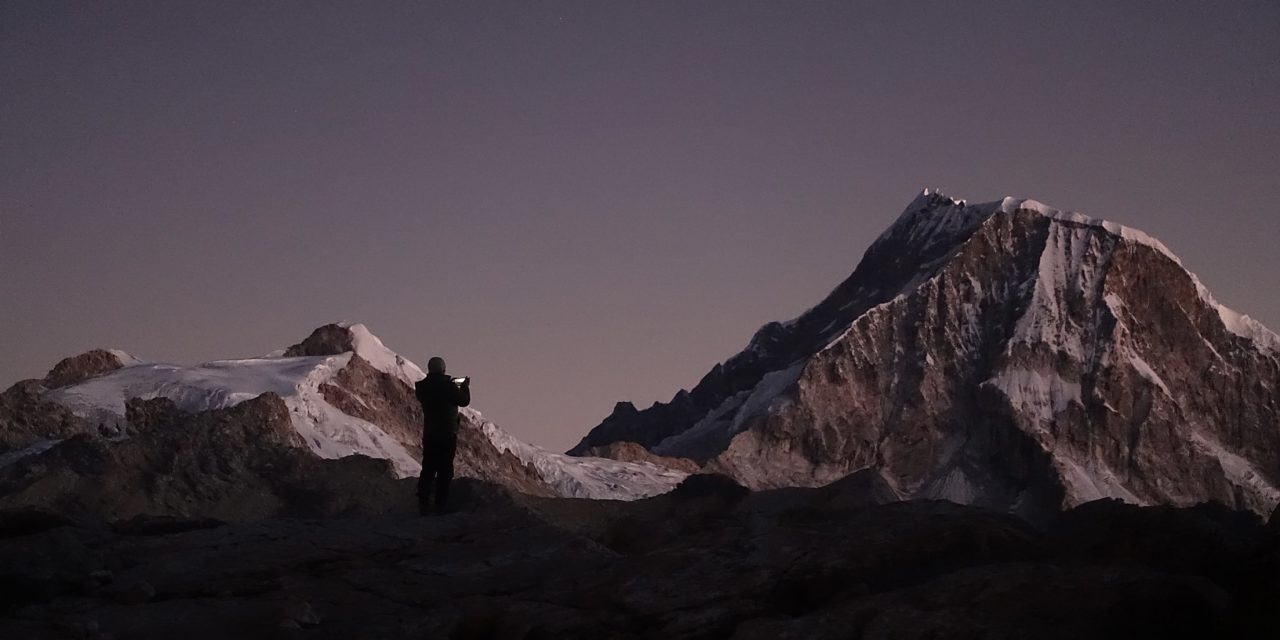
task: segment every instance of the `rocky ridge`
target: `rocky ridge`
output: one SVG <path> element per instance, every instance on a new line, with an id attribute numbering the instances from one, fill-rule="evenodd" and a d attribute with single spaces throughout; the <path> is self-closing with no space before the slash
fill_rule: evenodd
<path id="1" fill-rule="evenodd" d="M 92 377 L 110 372 L 122 368 L 127 363 L 132 364 L 137 361 L 123 352 L 95 349 L 79 355 L 63 359 L 54 366 L 42 381 L 45 387 L 52 389 L 68 386 Z"/>

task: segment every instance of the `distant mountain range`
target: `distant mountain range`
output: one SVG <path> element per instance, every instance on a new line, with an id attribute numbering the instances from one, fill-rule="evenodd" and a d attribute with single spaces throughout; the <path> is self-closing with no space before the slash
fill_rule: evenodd
<path id="1" fill-rule="evenodd" d="M 822 485 L 864 468 L 877 472 L 900 498 L 938 498 L 1027 513 L 1054 510 L 1108 496 L 1139 504 L 1190 504 L 1210 500 L 1268 515 L 1280 499 L 1280 338 L 1260 324 L 1219 304 L 1168 248 L 1140 231 L 1019 198 L 973 205 L 927 190 L 914 199 L 894 224 L 873 243 L 852 275 L 818 304 L 794 320 L 762 326 L 742 352 L 715 366 L 693 389 L 642 411 L 623 401 L 569 453 L 607 455 L 640 448 L 653 455 L 692 459 L 704 470 L 724 473 L 753 488 Z"/>
<path id="2" fill-rule="evenodd" d="M 925 190 L 869 248 L 854 273 L 821 302 L 792 321 L 764 325 L 742 352 L 717 365 L 692 389 L 642 411 L 624 401 L 565 456 L 521 442 L 470 409 L 465 409 L 456 470 L 531 495 L 632 500 L 666 492 L 694 472 L 722 473 L 753 489 L 825 485 L 855 473 L 880 500 L 938 498 L 1034 516 L 1109 496 L 1133 503 L 1186 505 L 1210 500 L 1268 515 L 1280 500 L 1280 339 L 1261 324 L 1221 306 L 1165 246 L 1137 230 L 1015 198 L 975 205 Z M 119 518 L 141 513 L 240 518 L 285 513 L 340 513 L 374 500 L 399 501 L 419 469 L 421 414 L 411 388 L 423 371 L 388 348 L 361 324 L 323 325 L 299 343 L 262 357 L 183 366 L 144 362 L 121 351 L 95 350 L 58 362 L 44 378 L 21 381 L 0 394 L 0 508 L 31 505 Z"/>

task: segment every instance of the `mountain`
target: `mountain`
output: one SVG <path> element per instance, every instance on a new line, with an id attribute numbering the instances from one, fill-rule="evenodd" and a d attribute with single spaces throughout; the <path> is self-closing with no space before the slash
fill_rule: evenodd
<path id="1" fill-rule="evenodd" d="M 716 366 L 692 389 L 643 411 L 622 402 L 569 453 L 600 452 L 613 443 L 635 442 L 656 455 L 687 458 L 754 488 L 823 485 L 860 469 L 873 469 L 902 498 L 937 498 L 1028 513 L 1056 510 L 1105 497 L 1133 503 L 1187 505 L 1211 499 L 1267 515 L 1280 500 L 1280 338 L 1255 321 L 1221 305 L 1163 244 L 1134 229 L 1019 198 L 974 205 L 925 190 L 869 248 L 854 272 L 820 303 L 793 320 L 762 326 L 743 351 Z"/>
<path id="2" fill-rule="evenodd" d="M 145 362 L 119 351 L 95 350 L 59 362 L 44 379 L 21 381 L 0 394 L 0 506 L 67 504 L 71 510 L 123 517 L 137 513 L 247 517 L 289 510 L 289 496 L 325 488 L 329 502 L 349 503 L 359 498 L 342 493 L 326 476 L 350 478 L 364 470 L 374 476 L 348 482 L 373 494 L 398 492 L 394 479 L 416 477 L 421 467 L 421 411 L 411 385 L 425 374 L 414 363 L 394 353 L 361 324 L 331 324 L 318 328 L 302 342 L 263 357 L 218 361 L 192 366 Z M 631 500 L 667 491 L 688 474 L 651 463 L 564 456 L 519 441 L 469 408 L 462 411 L 456 475 L 489 480 L 526 494 Z M 264 497 L 256 503 L 237 497 L 243 492 Z"/>

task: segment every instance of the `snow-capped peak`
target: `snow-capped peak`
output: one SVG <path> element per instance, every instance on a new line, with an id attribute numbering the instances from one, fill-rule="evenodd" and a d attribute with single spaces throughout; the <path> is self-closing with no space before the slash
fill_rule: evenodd
<path id="1" fill-rule="evenodd" d="M 414 363 L 386 347 L 380 339 L 368 330 L 364 324 L 341 322 L 337 324 L 346 329 L 350 333 L 354 352 L 378 370 L 398 377 L 411 386 L 417 381 L 425 377 L 425 373 Z"/>
<path id="2" fill-rule="evenodd" d="M 1019 199 L 1005 196 L 999 203 L 999 210 L 1005 213 L 1012 213 L 1019 210 L 1032 211 L 1051 219 L 1090 226 L 1102 229 L 1115 236 L 1153 248 L 1172 260 L 1182 267 L 1182 261 L 1160 241 L 1139 230 L 1104 219 L 1094 218 L 1076 211 L 1066 211 L 1053 208 L 1038 201 L 1027 198 Z"/>
<path id="3" fill-rule="evenodd" d="M 1225 328 L 1231 333 L 1252 340 L 1255 344 L 1272 351 L 1280 351 L 1280 336 L 1249 316 L 1235 311 L 1217 302 L 1198 277 L 1185 266 L 1179 257 L 1160 241 L 1140 230 L 1107 220 L 1088 216 L 1079 212 L 1058 210 L 1035 200 L 1006 197 L 998 203 L 1000 211 L 1010 213 L 1020 210 L 1032 211 L 1054 220 L 1097 228 L 1121 239 L 1151 248 L 1170 260 L 1184 270 L 1191 278 L 1201 299 L 1218 314 Z"/>
<path id="4" fill-rule="evenodd" d="M 1107 496 L 1145 503 L 1188 503 L 1212 499 L 1270 514 L 1280 497 L 1274 471 L 1280 452 L 1274 440 L 1275 334 L 1216 303 L 1165 245 L 1136 229 L 1018 197 L 971 205 L 929 189 L 921 191 L 863 257 L 853 274 L 794 322 L 766 324 L 743 350 L 709 372 L 687 397 L 643 411 L 616 411 L 583 439 L 575 452 L 629 440 L 660 456 L 691 458 L 755 488 L 824 483 L 862 467 L 883 470 L 901 495 L 973 502 L 1008 501 L 1009 508 L 1027 513 Z M 974 425 L 1002 425 L 1001 438 L 973 437 Z M 1026 446 L 1038 448 L 1037 461 L 1028 465 Z M 1028 486 L 1062 488 L 1037 496 Z"/>
<path id="5" fill-rule="evenodd" d="M 951 198 L 937 189 L 924 188 L 908 206 L 907 211 L 922 209 L 939 203 L 943 203 L 954 206 L 964 206 L 967 201 Z"/>
<path id="6" fill-rule="evenodd" d="M 926 188 L 914 198 L 895 222 L 876 242 L 886 241 L 895 235 L 906 234 L 906 241 L 921 248 L 927 248 L 934 245 L 945 246 L 959 242 L 969 231 L 976 228 L 996 213 L 1011 214 L 1019 211 L 1032 212 L 1054 221 L 1095 228 L 1125 241 L 1151 248 L 1183 269 L 1192 279 L 1202 300 L 1217 312 L 1225 328 L 1232 333 L 1246 338 L 1271 351 L 1280 351 L 1280 336 L 1249 316 L 1239 313 L 1217 302 L 1195 274 L 1186 268 L 1181 259 L 1159 240 L 1140 230 L 1105 219 L 1096 218 L 1074 211 L 1056 209 L 1033 199 L 1007 196 L 998 201 L 969 205 L 963 200 L 954 199 L 936 190 Z"/>
<path id="7" fill-rule="evenodd" d="M 270 391 L 280 396 L 290 411 L 291 422 L 311 450 L 322 458 L 336 458 L 356 453 L 392 461 L 399 476 L 416 475 L 421 466 L 406 448 L 383 428 L 338 408 L 326 396 L 325 387 L 333 384 L 355 354 L 376 369 L 396 377 L 411 386 L 425 375 L 415 364 L 390 350 L 361 323 L 321 326 L 303 344 L 259 358 L 216 361 L 190 366 L 143 362 L 124 352 L 110 351 L 123 367 L 50 392 L 46 397 L 92 423 L 123 428 L 129 398 L 170 398 L 181 411 L 196 412 L 230 407 Z"/>
<path id="8" fill-rule="evenodd" d="M 954 239 L 975 227 L 991 215 L 995 208 L 993 204 L 969 206 L 965 201 L 951 198 L 936 190 L 926 188 L 907 206 L 894 223 L 876 240 L 877 244 L 901 233 L 906 233 L 910 243 L 926 246 Z"/>
<path id="9" fill-rule="evenodd" d="M 1075 211 L 1059 210 L 1033 199 L 1007 196 L 997 201 L 968 205 L 966 200 L 952 198 L 939 191 L 926 188 L 913 199 L 896 221 L 880 238 L 886 238 L 902 227 L 911 226 L 911 239 L 915 240 L 925 235 L 934 236 L 940 231 L 954 231 L 975 226 L 996 213 L 1012 214 L 1018 211 L 1030 211 L 1054 220 L 1086 225 L 1102 229 L 1113 235 L 1148 246 L 1155 249 L 1181 265 L 1181 261 L 1161 242 L 1139 230 L 1107 220 L 1092 217 Z"/>

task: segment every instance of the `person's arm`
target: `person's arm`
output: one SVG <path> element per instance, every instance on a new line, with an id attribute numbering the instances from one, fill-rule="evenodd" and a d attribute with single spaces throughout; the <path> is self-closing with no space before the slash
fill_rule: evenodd
<path id="1" fill-rule="evenodd" d="M 470 403 L 471 399 L 468 379 L 463 383 L 455 386 L 456 392 L 454 397 L 458 407 L 467 407 Z"/>

